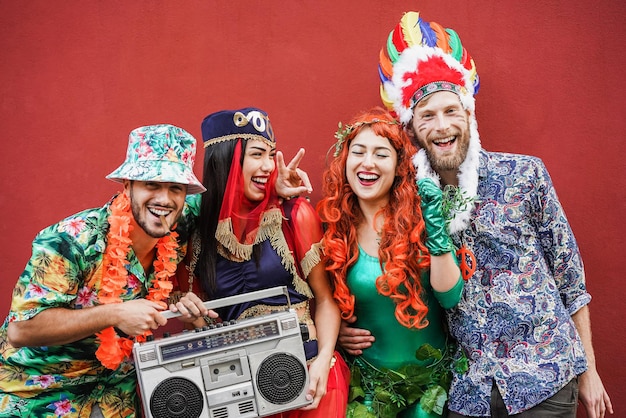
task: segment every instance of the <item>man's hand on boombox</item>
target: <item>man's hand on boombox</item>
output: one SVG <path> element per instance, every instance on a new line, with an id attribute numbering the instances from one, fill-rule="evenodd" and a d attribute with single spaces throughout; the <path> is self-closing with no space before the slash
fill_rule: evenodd
<path id="1" fill-rule="evenodd" d="M 177 312 L 182 315 L 177 318 L 184 323 L 190 323 L 194 325 L 194 327 L 201 327 L 206 325 L 205 316 L 212 318 L 216 318 L 219 316 L 215 311 L 207 309 L 200 298 L 192 292 L 187 292 L 178 302 L 169 306 L 169 310 L 173 312 Z"/>

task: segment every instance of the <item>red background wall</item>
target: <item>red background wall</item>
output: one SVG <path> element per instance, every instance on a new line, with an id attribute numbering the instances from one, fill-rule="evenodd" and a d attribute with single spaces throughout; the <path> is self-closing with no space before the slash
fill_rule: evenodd
<path id="1" fill-rule="evenodd" d="M 206 114 L 221 109 L 253 105 L 268 110 L 281 148 L 290 158 L 300 146 L 308 150 L 303 167 L 311 175 L 315 189 L 313 201 L 319 200 L 322 167 L 338 121 L 350 118 L 355 112 L 378 104 L 377 53 L 404 11 L 419 10 L 425 18 L 455 29 L 475 60 L 482 81 L 476 102 L 480 133 L 485 149 L 531 154 L 542 158 L 550 171 L 583 253 L 590 291 L 595 299 L 590 305 L 598 367 L 620 417 L 626 412 L 626 376 L 623 283 L 623 215 L 626 205 L 624 78 L 626 27 L 626 3 L 619 1 L 458 1 L 448 0 L 412 1 L 386 0 L 217 2 L 205 0 L 169 1 L 0 1 L 0 99 L 2 142 L 0 161 L 0 312 L 8 312 L 12 287 L 30 255 L 30 242 L 38 230 L 82 209 L 102 205 L 120 186 L 103 178 L 123 161 L 129 131 L 140 125 L 170 123 L 181 126 L 200 139 L 200 122 Z M 202 154 L 198 157 L 196 172 L 201 175 Z"/>

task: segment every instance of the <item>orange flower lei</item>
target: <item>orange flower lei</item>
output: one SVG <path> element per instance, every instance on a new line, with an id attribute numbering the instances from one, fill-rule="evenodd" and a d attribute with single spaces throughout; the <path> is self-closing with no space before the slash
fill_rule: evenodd
<path id="1" fill-rule="evenodd" d="M 122 192 L 113 201 L 110 207 L 111 213 L 108 218 L 110 227 L 107 237 L 107 245 L 103 260 L 103 273 L 101 287 L 98 297 L 101 304 L 122 302 L 120 297 L 125 290 L 128 278 L 127 258 L 132 243 L 129 237 L 131 229 L 130 199 Z M 153 264 L 155 272 L 146 299 L 160 303 L 166 307 L 165 301 L 169 296 L 173 286 L 169 279 L 176 271 L 176 260 L 178 244 L 176 231 L 159 239 L 156 246 L 157 250 L 157 257 Z M 96 334 L 100 343 L 95 355 L 104 366 L 112 370 L 116 369 L 123 360 L 131 355 L 133 344 L 133 339 L 118 336 L 113 327 L 109 327 Z M 152 331 L 147 331 L 142 335 L 136 337 L 138 341 L 145 341 L 146 336 L 150 335 Z"/>

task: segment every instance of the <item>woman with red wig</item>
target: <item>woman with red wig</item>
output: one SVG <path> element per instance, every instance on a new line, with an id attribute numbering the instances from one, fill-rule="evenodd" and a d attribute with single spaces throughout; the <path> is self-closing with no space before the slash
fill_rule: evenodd
<path id="1" fill-rule="evenodd" d="M 446 415 L 445 403 L 450 380 L 451 342 L 446 332 L 444 310 L 457 305 L 464 285 L 455 255 L 455 249 L 445 229 L 445 220 L 441 209 L 442 193 L 430 179 L 416 186 L 415 169 L 411 160 L 415 150 L 401 126 L 385 109 L 376 108 L 356 116 L 350 124 L 339 128 L 333 159 L 323 176 L 324 197 L 316 208 L 326 226 L 324 238 L 325 265 L 334 283 L 334 294 L 343 318 L 356 328 L 370 330 L 372 343 L 366 348 L 347 347 L 351 363 L 351 396 L 347 416 L 406 417 L 437 417 Z"/>

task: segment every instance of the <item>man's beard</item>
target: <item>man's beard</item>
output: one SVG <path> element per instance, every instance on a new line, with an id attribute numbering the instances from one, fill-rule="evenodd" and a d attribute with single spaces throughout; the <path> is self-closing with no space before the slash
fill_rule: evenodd
<path id="1" fill-rule="evenodd" d="M 460 166 L 465 160 L 468 150 L 469 146 L 468 142 L 467 143 L 461 144 L 459 150 L 452 156 L 441 158 L 438 157 L 427 148 L 425 151 L 433 169 L 436 171 L 450 171 L 457 170 Z"/>
<path id="2" fill-rule="evenodd" d="M 132 214 L 136 222 L 144 231 L 147 235 L 153 238 L 161 238 L 169 234 L 170 231 L 164 227 L 164 231 L 154 229 L 150 227 L 148 222 L 146 218 L 141 218 L 141 208 L 139 204 L 134 201 L 133 196 L 133 192 L 131 187 L 130 193 L 130 197 L 131 207 Z M 149 211 L 146 207 L 146 211 L 149 212 Z"/>
<path id="3" fill-rule="evenodd" d="M 437 146 L 431 143 L 431 147 L 421 147 L 425 151 L 432 168 L 437 172 L 442 171 L 453 171 L 457 170 L 467 157 L 470 141 L 469 134 L 469 130 L 464 133 L 464 138 L 457 138 L 457 149 L 453 155 L 441 158 L 432 150 Z"/>

